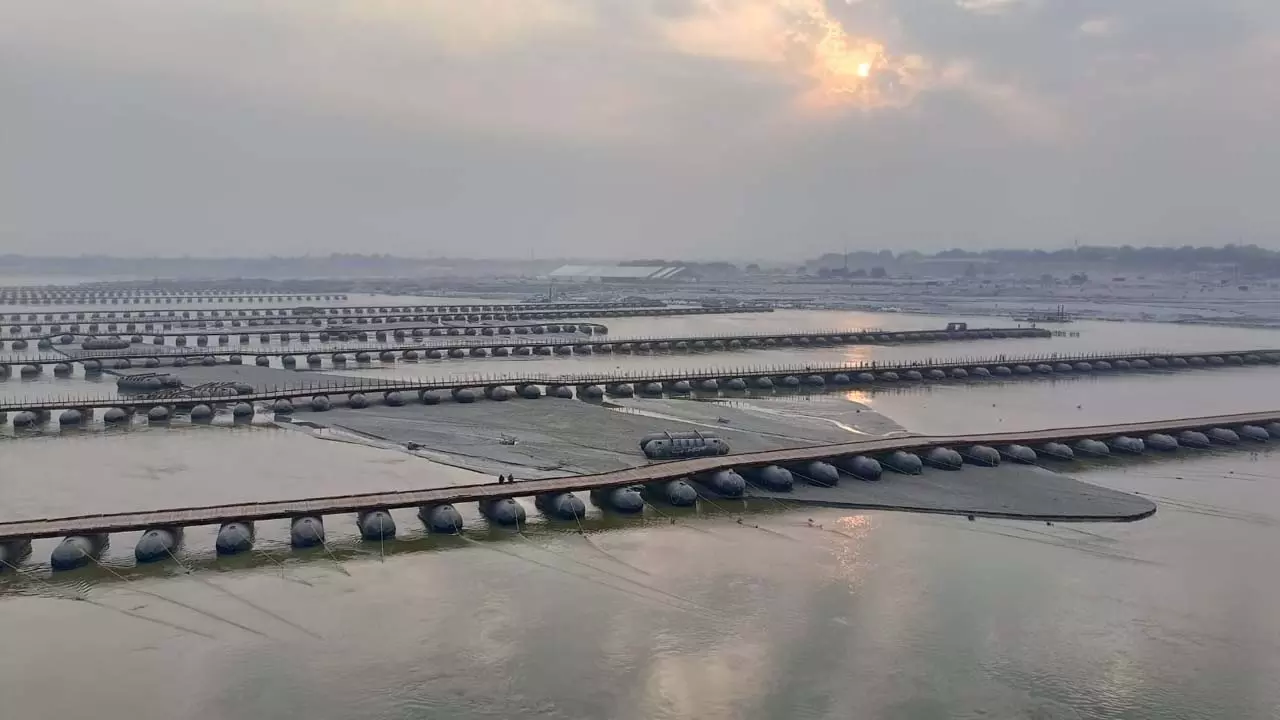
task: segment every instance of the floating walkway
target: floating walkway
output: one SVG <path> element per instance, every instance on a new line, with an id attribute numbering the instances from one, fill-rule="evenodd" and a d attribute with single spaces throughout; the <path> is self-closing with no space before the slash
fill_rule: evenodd
<path id="1" fill-rule="evenodd" d="M 7 318 L 0 313 L 0 319 L 20 323 L 25 318 L 26 322 L 51 321 L 164 318 L 178 320 L 209 319 L 258 318 L 265 317 L 310 320 L 318 316 L 400 315 L 407 314 L 455 314 L 560 311 L 591 309 L 654 308 L 668 307 L 661 303 L 585 302 L 556 302 L 519 304 L 409 305 L 305 306 L 294 308 L 266 309 L 257 307 L 175 311 L 171 310 L 69 311 L 11 313 Z"/>
<path id="2" fill-rule="evenodd" d="M 427 360 L 544 355 L 639 354 L 658 352 L 699 353 L 752 349 L 793 348 L 818 348 L 857 345 L 919 344 L 935 342 L 1051 337 L 1050 331 L 1031 328 L 998 328 L 943 331 L 904 331 L 892 332 L 857 330 L 805 332 L 708 334 L 674 337 L 638 337 L 611 339 L 607 341 L 572 338 L 531 337 L 526 333 L 504 339 L 490 338 L 503 329 L 512 334 L 508 328 L 486 329 L 494 331 L 468 339 L 405 343 L 407 336 L 422 337 L 423 333 L 403 330 L 354 333 L 359 340 L 367 340 L 371 333 L 382 345 L 324 344 L 302 347 L 270 348 L 247 351 L 240 346 L 250 343 L 251 334 L 240 334 L 235 347 L 230 334 L 197 337 L 195 350 L 162 346 L 132 346 L 114 350 L 68 350 L 31 356 L 0 356 L 0 380 L 5 376 L 3 366 L 67 365 L 72 362 L 96 362 L 98 368 L 121 369 L 206 364 L 211 357 L 214 363 L 277 365 L 289 369 L 303 363 L 312 369 L 321 368 L 327 359 L 331 367 L 346 367 L 348 361 L 359 363 Z M 535 334 L 572 332 L 597 335 L 603 326 L 583 325 L 536 326 Z M 309 343 L 314 335 L 307 332 L 296 334 L 299 341 Z M 331 333 L 314 334 L 322 344 L 333 339 Z M 258 337 L 266 343 L 271 336 L 264 333 Z M 389 338 L 397 342 L 385 344 Z"/>
<path id="3" fill-rule="evenodd" d="M 858 492 L 845 487 L 840 500 L 824 504 L 819 487 L 837 487 L 852 480 L 894 483 L 893 474 L 915 475 L 932 470 L 978 472 L 1007 463 L 1033 465 L 1043 462 L 1069 462 L 1080 456 L 1098 457 L 1191 451 L 1217 446 L 1259 446 L 1280 436 L 1280 411 L 1110 425 L 950 436 L 903 436 L 865 441 L 663 462 L 594 475 L 273 501 L 0 522 L 0 549 L 14 563 L 34 538 L 65 537 L 52 558 L 55 569 L 81 565 L 107 546 L 109 533 L 143 531 L 137 551 L 139 559 L 161 559 L 179 543 L 183 527 L 219 524 L 218 549 L 224 554 L 252 548 L 254 522 L 285 518 L 291 521 L 291 542 L 300 548 L 324 542 L 324 516 L 353 513 L 365 539 L 384 539 L 396 533 L 388 509 L 415 507 L 431 532 L 460 531 L 461 519 L 453 505 L 477 501 L 483 514 L 494 524 L 510 525 L 522 522 L 524 510 L 513 498 L 532 497 L 544 512 L 580 515 L 581 502 L 570 502 L 571 493 L 591 492 L 596 500 L 621 511 L 641 509 L 630 495 L 655 494 L 678 504 L 689 500 L 685 487 L 698 487 L 697 495 L 714 498 L 748 496 L 748 487 L 760 487 L 771 497 L 818 504 L 1067 521 L 1132 521 L 1151 515 L 1156 507 L 1143 498 L 1082 483 L 1099 502 L 1079 504 L 1080 497 L 1027 499 L 1036 491 L 1034 480 L 1007 497 L 985 496 L 962 507 L 944 507 L 928 502 L 912 505 L 850 501 Z M 1044 508 L 1060 501 L 1076 509 L 1071 512 L 1025 512 L 1021 506 Z M 1079 487 L 1066 490 L 1059 484 L 1057 490 L 1079 496 Z M 796 492 L 797 480 L 815 488 Z"/>
<path id="4" fill-rule="evenodd" d="M 48 410 L 73 409 L 87 419 L 95 409 L 118 410 L 121 421 L 132 411 L 162 408 L 169 414 L 190 412 L 199 405 L 207 409 L 230 405 L 237 416 L 252 417 L 254 402 L 266 402 L 277 412 L 293 412 L 296 400 L 320 410 L 343 405 L 359 409 L 376 402 L 401 406 L 411 397 L 432 405 L 448 400 L 470 402 L 480 399 L 540 398 L 544 393 L 555 397 L 597 400 L 604 397 L 661 396 L 686 397 L 695 394 L 716 394 L 857 388 L 921 383 L 1027 379 L 1050 376 L 1117 375 L 1135 371 L 1204 369 L 1280 364 L 1280 350 L 1236 350 L 1205 353 L 1130 352 L 930 359 L 910 362 L 833 364 L 788 364 L 688 369 L 647 369 L 622 372 L 569 374 L 517 373 L 502 375 L 479 374 L 438 379 L 405 380 L 343 379 L 267 388 L 244 387 L 238 395 L 149 398 L 145 396 L 82 396 L 32 400 L 8 400 L 0 403 L 0 418 L 16 411 L 30 425 L 50 421 Z M 23 366 L 24 374 L 39 373 L 39 365 Z M 217 365 L 215 356 L 207 356 L 200 365 Z M 99 360 L 83 360 L 87 368 Z"/>
<path id="5" fill-rule="evenodd" d="M 390 324 L 408 322 L 440 324 L 454 322 L 529 321 L 613 317 L 662 317 L 715 315 L 772 312 L 772 308 L 649 307 L 605 309 L 589 307 L 575 310 L 515 310 L 503 312 L 467 312 L 438 314 L 411 312 L 354 315 L 270 316 L 271 310 L 262 318 L 253 317 L 220 319 L 206 318 L 188 318 L 170 315 L 150 315 L 113 319 L 76 318 L 53 321 L 8 321 L 8 335 L 15 338 L 52 337 L 63 333 L 80 334 L 163 331 L 183 328 L 262 327 L 278 325 L 283 316 L 294 324 L 304 320 L 314 327 L 344 327 L 353 325 Z"/>
<path id="6" fill-rule="evenodd" d="M 237 292 L 217 293 L 164 293 L 113 291 L 76 291 L 22 292 L 22 288 L 0 289 L 0 304 L 44 304 L 60 306 L 75 302 L 87 301 L 91 304 L 140 304 L 246 302 L 262 302 L 343 301 L 349 299 L 347 294 L 294 294 Z M 296 308 L 281 308 L 276 313 L 323 314 L 357 314 L 364 311 L 395 312 L 411 310 L 445 312 L 475 311 L 482 312 L 500 309 L 571 309 L 579 307 L 612 308 L 665 306 L 662 301 L 565 301 L 560 302 L 508 303 L 474 303 L 393 305 L 377 304 L 355 306 L 347 305 L 307 305 Z M 261 311 L 257 307 L 245 308 L 225 308 L 197 311 L 216 315 L 250 310 Z"/>
<path id="7" fill-rule="evenodd" d="M 204 334 L 217 334 L 253 332 L 268 335 L 283 335 L 325 332 L 330 334 L 404 330 L 419 330 L 424 334 L 447 335 L 511 334 L 523 327 L 527 333 L 555 323 L 571 329 L 577 326 L 595 328 L 598 333 L 608 332 L 605 325 L 594 322 L 521 320 L 488 319 L 474 322 L 432 319 L 421 320 L 393 318 L 349 319 L 339 324 L 311 323 L 287 318 L 279 321 L 269 319 L 240 321 L 190 320 L 168 323 L 83 323 L 64 325 L 30 326 L 39 330 L 15 333 L 11 326 L 8 341 L 50 339 L 68 343 L 79 337 L 90 337 L 127 335 L 155 337 L 192 337 Z M 375 330 L 371 325 L 382 326 Z"/>
<path id="8" fill-rule="evenodd" d="M 610 331 L 606 325 L 590 322 L 555 323 L 533 322 L 514 323 L 494 322 L 476 325 L 404 322 L 384 325 L 377 329 L 359 329 L 347 326 L 339 328 L 319 328 L 295 325 L 272 325 L 229 332 L 224 328 L 205 329 L 153 330 L 143 333 L 86 333 L 81 329 L 53 334 L 30 335 L 0 339 L 0 350 L 9 341 L 11 350 L 20 351 L 34 346 L 43 350 L 101 339 L 138 345 L 148 342 L 157 347 L 164 347 L 170 338 L 174 341 L 170 347 L 229 345 L 238 337 L 238 344 L 248 344 L 256 337 L 260 343 L 301 341 L 338 342 L 360 341 L 432 337 L 490 337 L 520 335 L 568 334 L 605 335 Z M 143 354 L 149 351 L 139 347 L 136 352 Z"/>
<path id="9" fill-rule="evenodd" d="M 60 289 L 18 287 L 0 288 L 0 305 L 60 305 L 83 304 L 156 304 L 246 302 L 342 301 L 348 299 L 347 294 L 335 293 L 310 294 L 300 293 L 268 293 L 227 291 L 223 292 L 172 292 L 141 290 L 94 290 L 71 287 Z"/>

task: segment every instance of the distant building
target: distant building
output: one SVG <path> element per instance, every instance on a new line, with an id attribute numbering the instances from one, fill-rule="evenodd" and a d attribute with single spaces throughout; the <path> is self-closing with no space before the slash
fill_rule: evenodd
<path id="1" fill-rule="evenodd" d="M 595 266 L 565 265 L 549 273 L 548 278 L 573 282 L 640 283 L 674 282 L 694 279 L 687 267 L 682 265 L 668 266 Z"/>

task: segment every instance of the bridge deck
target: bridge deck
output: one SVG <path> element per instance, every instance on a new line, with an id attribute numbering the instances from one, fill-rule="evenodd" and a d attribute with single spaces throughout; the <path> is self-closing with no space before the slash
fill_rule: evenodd
<path id="1" fill-rule="evenodd" d="M 68 309 L 30 311 L 6 313 L 0 310 L 0 321 L 11 321 L 15 324 L 46 324 L 52 322 L 102 322 L 158 320 L 162 321 L 280 319 L 303 321 L 321 318 L 350 318 L 392 315 L 569 312 L 579 310 L 609 310 L 632 309 L 640 310 L 683 309 L 699 309 L 659 305 L 629 305 L 605 303 L 584 303 L 579 304 L 529 305 L 441 306 L 420 305 L 400 306 L 348 306 L 317 308 L 315 312 L 293 308 L 228 308 L 193 310 L 187 309 L 136 309 L 132 310 Z"/>
<path id="2" fill-rule="evenodd" d="M 694 369 L 636 370 L 621 372 L 566 374 L 533 373 L 505 374 L 474 373 L 422 380 L 335 379 L 331 381 L 282 386 L 247 394 L 212 397 L 187 398 L 187 404 L 268 401 L 311 397 L 318 394 L 340 396 L 355 393 L 375 394 L 393 391 L 408 392 L 527 385 L 560 385 L 581 386 L 626 383 L 634 384 L 688 380 L 819 375 L 828 376 L 839 373 L 927 371 L 939 369 L 1027 365 L 1122 359 L 1259 355 L 1280 359 L 1280 349 L 1237 349 L 1203 352 L 1144 351 L 1092 353 L 1044 353 L 1036 355 L 932 358 L 915 361 L 849 363 L 828 365 L 794 363 L 790 364 L 726 366 Z M 0 412 L 142 405 L 149 404 L 145 396 L 112 394 L 95 396 L 70 396 L 29 400 L 11 399 L 0 403 Z M 168 397 L 153 402 L 166 404 L 183 403 L 183 398 Z"/>
<path id="3" fill-rule="evenodd" d="M 773 307 L 756 306 L 700 307 L 653 305 L 618 306 L 586 304 L 566 307 L 536 307 L 522 306 L 504 310 L 426 309 L 418 310 L 407 307 L 401 310 L 379 307 L 366 314 L 366 307 L 348 307 L 353 313 L 285 313 L 285 309 L 274 310 L 257 307 L 240 316 L 237 309 L 213 310 L 182 310 L 183 316 L 174 311 L 114 310 L 59 310 L 52 313 L 42 310 L 7 314 L 0 310 L 0 322 L 17 325 L 60 323 L 166 323 L 187 320 L 251 320 L 262 319 L 313 320 L 348 320 L 430 315 L 488 315 L 529 316 L 533 318 L 579 318 L 609 313 L 616 317 L 659 315 L 732 315 L 746 313 L 772 313 Z M 84 318 L 62 318 L 73 313 Z M 57 318 L 44 318 L 54 314 Z"/>
<path id="4" fill-rule="evenodd" d="M 102 293 L 81 291 L 81 292 L 22 293 L 0 292 L 0 304 L 15 305 L 67 307 L 89 305 L 163 304 L 184 302 L 192 303 L 251 302 L 281 302 L 290 301 L 303 302 L 309 299 L 328 300 L 347 300 L 347 294 L 261 294 L 253 293 L 231 294 L 158 294 L 134 293 Z"/>
<path id="5" fill-rule="evenodd" d="M 328 326 L 351 324 L 343 321 L 352 321 L 402 318 L 408 320 L 415 318 L 450 318 L 465 319 L 469 315 L 502 315 L 504 319 L 558 320 L 599 317 L 652 317 L 766 313 L 773 312 L 773 308 L 759 307 L 706 308 L 698 307 L 638 307 L 604 308 L 590 306 L 572 310 L 531 310 L 527 309 L 499 311 L 418 312 L 414 311 L 355 314 L 278 315 L 256 316 L 186 317 L 160 314 L 114 318 L 61 318 L 54 320 L 0 320 L 0 324 L 20 327 L 41 326 L 53 324 L 103 324 L 174 323 L 199 320 L 223 321 L 238 320 L 255 320 L 328 321 Z"/>
<path id="6" fill-rule="evenodd" d="M 294 325 L 261 325 L 232 327 L 198 326 L 186 326 L 174 329 L 143 329 L 90 332 L 85 328 L 74 331 L 65 328 L 58 331 L 7 335 L 0 337 L 0 342 L 22 340 L 32 343 L 45 339 L 56 340 L 67 335 L 76 338 L 137 335 L 147 339 L 158 337 L 170 338 L 200 336 L 215 338 L 221 335 L 230 337 L 242 335 L 258 336 L 308 333 L 315 336 L 320 333 L 337 334 L 369 333 L 422 330 L 427 337 L 503 337 L 527 334 L 519 332 L 522 327 L 529 334 L 543 336 L 557 333 L 538 333 L 533 329 L 550 325 L 573 326 L 574 330 L 560 333 L 567 334 L 582 332 L 577 328 L 590 327 L 592 336 L 608 334 L 608 326 L 598 322 L 577 320 L 572 322 L 530 321 L 483 321 L 479 324 L 446 322 L 440 323 L 424 321 L 389 322 L 385 324 L 351 324 L 334 326 Z M 60 347 L 73 347 L 72 343 L 54 343 Z M 453 331 L 461 331 L 462 335 L 453 335 Z M 488 330 L 495 335 L 484 335 Z"/>
<path id="7" fill-rule="evenodd" d="M 275 356 L 367 352 L 371 353 L 485 348 L 554 347 L 589 345 L 652 344 L 663 343 L 768 340 L 796 340 L 804 338 L 885 335 L 892 341 L 941 343 L 991 339 L 1018 339 L 1014 338 L 981 338 L 982 333 L 1019 333 L 1021 338 L 1049 338 L 1051 332 L 1024 328 L 977 328 L 962 332 L 961 337 L 937 339 L 928 336 L 940 331 L 925 330 L 886 332 L 861 329 L 829 331 L 793 332 L 720 333 L 680 336 L 641 336 L 617 337 L 594 333 L 511 335 L 432 336 L 411 342 L 327 341 L 280 347 L 255 348 L 250 344 L 235 344 L 179 347 L 166 345 L 138 346 L 122 350 L 82 350 L 69 346 L 57 352 L 44 351 L 36 354 L 0 356 L 0 364 L 50 364 L 89 359 L 137 359 L 179 357 L 196 358 L 204 356 Z M 865 341 L 832 343 L 837 344 L 883 344 L 868 336 Z M 228 336 L 253 333 L 214 333 Z M 368 332 L 395 332 L 390 329 Z"/>
<path id="8" fill-rule="evenodd" d="M 1273 411 L 1109 425 L 951 436 L 901 436 L 864 441 L 655 463 L 601 474 L 521 481 L 509 485 L 487 484 L 274 501 L 49 518 L 0 523 L 0 540 L 121 532 L 153 527 L 206 525 L 241 520 L 261 520 L 299 516 L 350 513 L 372 508 L 394 508 L 560 492 L 577 492 L 595 488 L 616 487 L 684 477 L 710 471 L 756 465 L 793 463 L 845 455 L 919 450 L 937 446 L 1028 444 L 1123 435 L 1137 435 L 1221 426 L 1267 423 L 1280 420 L 1280 410 Z"/>
<path id="9" fill-rule="evenodd" d="M 298 308 L 270 308 L 273 312 L 293 311 L 305 308 L 299 315 L 320 314 L 357 314 L 365 310 L 389 311 L 393 312 L 405 310 L 450 312 L 467 311 L 485 312 L 510 310 L 569 309 L 584 307 L 608 308 L 645 307 L 666 307 L 662 304 L 581 301 L 577 302 L 535 303 L 427 304 L 317 305 L 303 305 Z M 258 296 L 250 295 L 220 295 L 208 296 L 196 295 L 132 296 L 126 299 L 153 299 L 157 302 L 127 303 L 89 303 L 94 305 L 113 304 L 165 304 L 159 300 L 192 299 L 208 298 L 217 302 L 230 301 L 253 301 L 263 297 L 292 298 L 301 303 L 308 300 L 319 300 L 346 299 L 347 295 L 282 295 Z M 104 310 L 97 308 L 73 309 L 67 304 L 52 304 L 39 310 L 23 310 L 20 314 L 44 314 L 74 312 L 140 312 L 140 309 L 126 310 Z M 261 311 L 268 308 L 256 306 L 202 309 L 197 312 L 212 312 L 216 313 Z M 8 297 L 0 293 L 0 301 Z M 50 298 L 55 299 L 77 299 L 73 298 Z"/>

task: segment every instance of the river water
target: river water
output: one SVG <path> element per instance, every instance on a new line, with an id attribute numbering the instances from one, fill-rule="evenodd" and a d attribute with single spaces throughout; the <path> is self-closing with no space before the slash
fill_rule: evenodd
<path id="1" fill-rule="evenodd" d="M 183 719 L 266 718 L 1261 718 L 1280 717 L 1280 588 L 1273 555 L 1280 537 L 1280 454 L 1233 451 L 1176 460 L 1102 463 L 1081 469 L 1080 479 L 1151 496 L 1160 505 L 1156 516 L 1134 524 L 1039 524 L 877 512 L 820 511 L 780 505 L 703 507 L 696 513 L 620 518 L 591 509 L 584 529 L 541 521 L 529 502 L 530 524 L 523 534 L 488 529 L 470 507 L 462 538 L 425 537 L 412 512 L 396 513 L 402 538 L 385 545 L 361 543 L 350 518 L 328 518 L 329 549 L 289 551 L 284 523 L 262 523 L 259 554 L 227 561 L 212 557 L 212 528 L 192 528 L 175 562 L 136 568 L 131 557 L 135 533 L 116 536 L 102 567 L 51 576 L 46 563 L 52 541 L 37 542 L 22 576 L 0 575 L 0 703 L 7 717 L 68 719 L 139 716 Z M 0 439 L 0 520 L 475 482 L 478 476 L 390 449 L 321 440 L 293 428 L 175 427 Z M 1276 408 L 1276 368 L 1252 367 L 1018 382 L 956 383 L 913 389 L 812 396 L 802 403 L 858 402 L 916 432 L 940 433 L 1092 424 Z M 373 376 L 489 372 L 518 361 L 561 372 L 657 364 L 672 367 L 861 359 L 1160 347 L 1187 350 L 1280 347 L 1275 334 L 1257 330 L 1076 322 L 1080 337 L 912 347 L 805 350 L 646 358 L 484 359 L 352 371 Z M 767 316 L 610 320 L 611 336 L 844 327 L 935 328 L 944 318 L 856 313 L 779 314 Z M 23 386 L 13 379 L 0 386 L 45 393 L 64 381 L 47 378 Z"/>

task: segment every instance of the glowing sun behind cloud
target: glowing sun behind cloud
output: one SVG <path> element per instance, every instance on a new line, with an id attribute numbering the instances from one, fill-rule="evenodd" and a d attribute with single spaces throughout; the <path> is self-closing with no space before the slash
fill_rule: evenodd
<path id="1" fill-rule="evenodd" d="M 827 11 L 824 0 L 701 0 L 693 14 L 670 21 L 663 31 L 670 45 L 686 54 L 746 61 L 781 69 L 802 87 L 796 102 L 803 108 L 810 109 L 850 106 L 866 108 L 895 107 L 908 103 L 925 83 L 930 66 L 920 55 L 893 56 L 881 40 L 850 32 Z"/>

